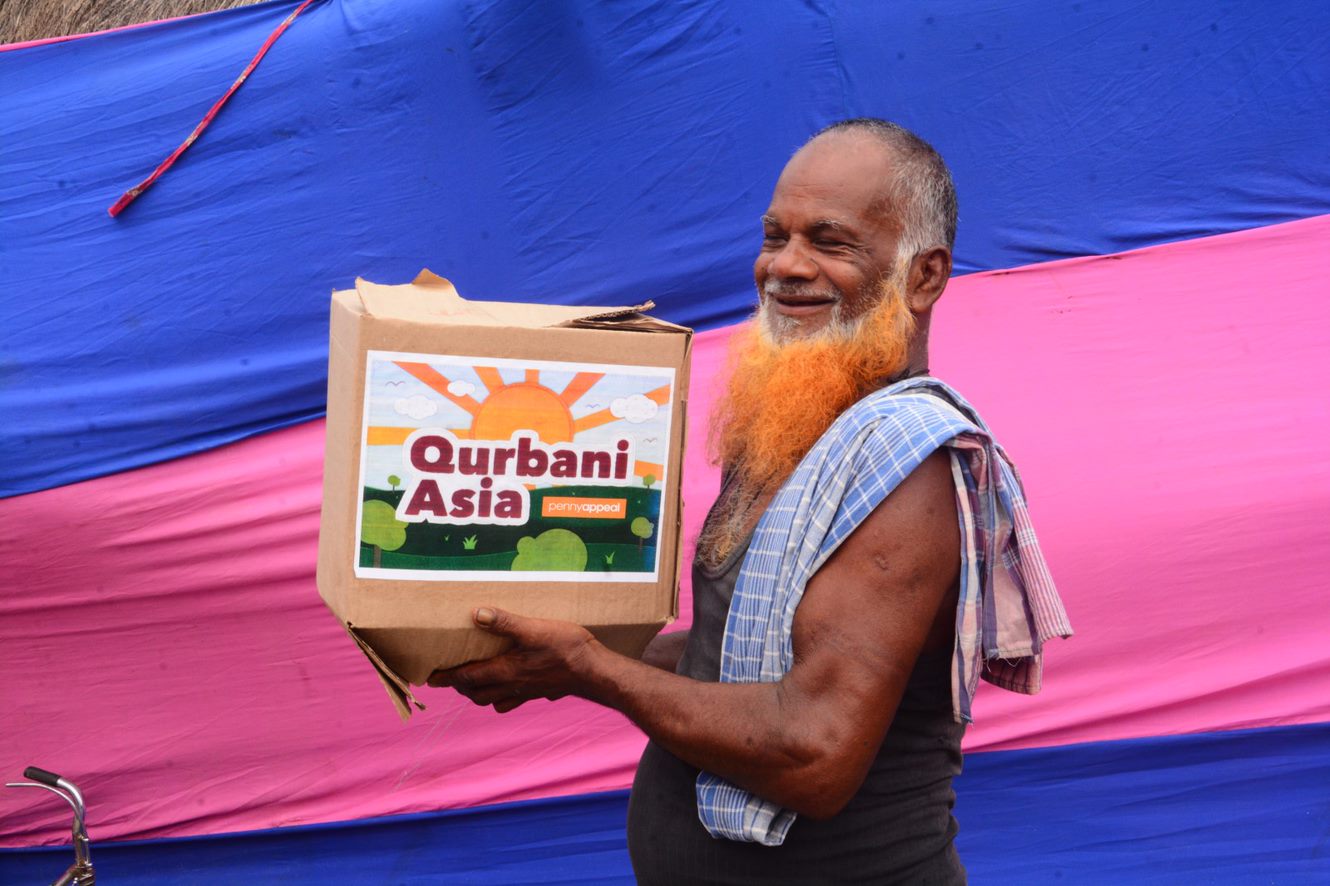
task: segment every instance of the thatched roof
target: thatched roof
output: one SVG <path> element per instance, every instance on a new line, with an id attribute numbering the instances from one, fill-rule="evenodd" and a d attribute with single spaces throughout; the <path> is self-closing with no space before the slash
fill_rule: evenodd
<path id="1" fill-rule="evenodd" d="M 0 43 L 16 42 L 90 32 L 139 23 L 249 4 L 258 0 L 0 0 Z"/>

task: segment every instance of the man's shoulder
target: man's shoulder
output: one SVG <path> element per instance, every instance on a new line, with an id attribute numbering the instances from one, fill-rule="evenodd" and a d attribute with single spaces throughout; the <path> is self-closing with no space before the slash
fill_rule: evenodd
<path id="1" fill-rule="evenodd" d="M 830 496 L 837 504 L 847 496 L 855 502 L 851 510 L 863 517 L 869 504 L 875 504 L 938 450 L 961 437 L 984 436 L 983 426 L 964 413 L 964 401 L 945 384 L 933 378 L 913 378 L 883 388 L 864 398 L 840 416 L 805 459 L 792 481 L 801 491 L 811 486 Z"/>
<path id="2" fill-rule="evenodd" d="M 828 435 L 855 440 L 862 446 L 894 448 L 940 443 L 959 434 L 986 430 L 977 413 L 960 394 L 940 380 L 930 377 L 917 377 L 897 382 L 874 391 L 851 406 L 828 431 Z"/>

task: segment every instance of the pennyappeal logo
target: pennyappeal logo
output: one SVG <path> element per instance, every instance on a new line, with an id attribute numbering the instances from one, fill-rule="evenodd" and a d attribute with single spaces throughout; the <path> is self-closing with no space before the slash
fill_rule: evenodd
<path id="1" fill-rule="evenodd" d="M 417 523 L 520 525 L 526 523 L 530 514 L 529 484 L 591 482 L 598 486 L 628 486 L 636 480 L 632 438 L 620 437 L 607 444 L 543 443 L 533 431 L 517 431 L 508 441 L 462 440 L 444 428 L 424 428 L 409 434 L 402 447 L 403 464 L 408 480 L 396 512 L 402 522 Z"/>

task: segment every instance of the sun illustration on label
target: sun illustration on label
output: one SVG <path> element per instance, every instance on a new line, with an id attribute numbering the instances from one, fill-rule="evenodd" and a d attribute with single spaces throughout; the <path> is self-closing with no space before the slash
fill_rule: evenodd
<path id="1" fill-rule="evenodd" d="M 460 439 L 489 440 L 509 440 L 516 431 L 533 431 L 544 444 L 572 442 L 580 433 L 623 419 L 611 406 L 580 417 L 574 417 L 572 408 L 605 374 L 597 372 L 578 372 L 560 392 L 540 383 L 540 369 L 526 368 L 521 381 L 505 382 L 497 367 L 475 366 L 474 371 L 486 389 L 486 395 L 479 400 L 468 393 L 459 393 L 456 383 L 429 364 L 398 360 L 394 364 L 471 415 L 471 427 L 448 429 Z M 370 426 L 367 430 L 367 445 L 401 445 L 417 427 Z M 667 383 L 645 393 L 639 397 L 664 407 L 669 401 L 671 385 Z M 637 460 L 634 472 L 639 476 L 661 476 L 662 465 Z"/>

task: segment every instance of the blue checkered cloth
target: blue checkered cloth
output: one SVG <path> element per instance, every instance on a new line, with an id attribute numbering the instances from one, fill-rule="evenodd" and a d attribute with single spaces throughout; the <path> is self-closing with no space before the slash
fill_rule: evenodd
<path id="1" fill-rule="evenodd" d="M 720 681 L 733 683 L 778 682 L 793 664 L 792 623 L 806 584 L 835 550 L 905 477 L 941 446 L 949 450 L 955 483 L 962 558 L 952 673 L 953 710 L 958 722 L 969 722 L 971 701 L 980 677 L 1006 689 L 1031 694 L 1039 690 L 1043 641 L 1072 632 L 1031 527 L 1018 474 L 973 408 L 955 391 L 935 378 L 907 378 L 873 393 L 842 414 L 798 465 L 758 524 L 736 584 L 723 640 Z M 714 837 L 780 846 L 797 815 L 703 771 L 696 788 L 700 821 Z"/>

